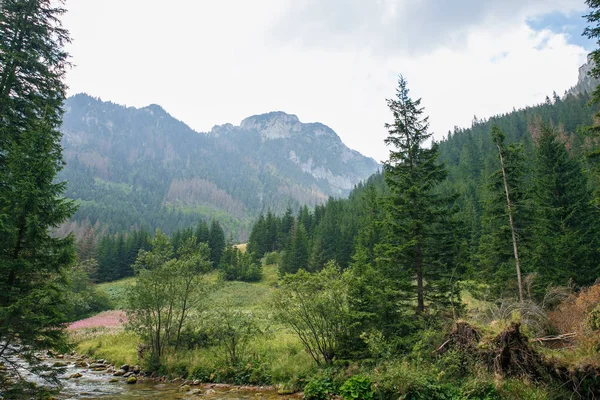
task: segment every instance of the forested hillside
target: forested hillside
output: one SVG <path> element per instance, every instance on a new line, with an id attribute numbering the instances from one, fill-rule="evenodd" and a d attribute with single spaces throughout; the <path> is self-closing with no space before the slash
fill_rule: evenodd
<path id="1" fill-rule="evenodd" d="M 455 262 L 456 273 L 464 277 L 481 279 L 489 283 L 512 282 L 514 263 L 508 229 L 508 219 L 505 215 L 506 202 L 499 178 L 498 150 L 490 134 L 494 126 L 506 134 L 507 162 L 515 163 L 510 167 L 511 188 L 518 227 L 518 237 L 522 252 L 524 274 L 538 273 L 533 287 L 542 290 L 549 284 L 568 284 L 570 278 L 580 285 L 592 284 L 597 278 L 598 254 L 595 245 L 594 231 L 598 226 L 597 214 L 591 207 L 593 185 L 586 156 L 591 140 L 584 130 L 591 125 L 595 108 L 589 105 L 590 95 L 582 94 L 550 99 L 543 104 L 482 120 L 474 120 L 472 128 L 457 129 L 439 143 L 439 160 L 448 170 L 448 178 L 439 185 L 439 191 L 453 197 L 453 245 L 457 251 Z M 376 174 L 352 192 L 348 200 L 332 199 L 312 211 L 304 207 L 296 217 L 289 213 L 279 218 L 269 213 L 259 218 L 252 232 L 248 248 L 260 256 L 271 251 L 285 250 L 280 267 L 282 273 L 293 273 L 302 268 L 316 272 L 332 259 L 345 269 L 366 250 L 370 260 L 376 262 L 376 247 L 381 250 L 388 234 L 383 228 L 387 217 L 383 209 L 390 194 L 382 174 Z M 554 204 L 545 196 L 556 192 Z M 286 240 L 283 231 L 291 232 L 291 240 Z"/>
<path id="2" fill-rule="evenodd" d="M 377 170 L 379 166 L 375 161 L 347 148 L 330 128 L 320 123 L 304 124 L 295 116 L 279 112 L 246 118 L 239 127 L 229 124 L 215 127 L 210 133 L 198 133 L 171 116 L 159 106 L 153 105 L 140 109 L 113 104 L 82 94 L 68 99 L 62 129 L 66 166 L 58 178 L 68 181 L 66 195 L 78 201 L 79 207 L 72 223 L 64 227 L 64 231 L 75 230 L 81 238 L 91 225 L 99 232 L 122 232 L 137 228 L 154 229 L 158 227 L 169 233 L 179 228 L 195 225 L 199 219 L 217 218 L 236 238 L 247 238 L 249 223 L 262 211 L 282 212 L 289 207 L 297 209 L 306 204 L 311 207 L 324 201 L 329 195 L 346 196 L 354 185 Z"/>

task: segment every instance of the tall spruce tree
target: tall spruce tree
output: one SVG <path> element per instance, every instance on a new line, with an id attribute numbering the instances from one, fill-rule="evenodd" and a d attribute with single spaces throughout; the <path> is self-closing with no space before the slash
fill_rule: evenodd
<path id="1" fill-rule="evenodd" d="M 435 142 L 428 148 L 426 143 L 430 137 L 428 117 L 424 117 L 420 99 L 415 101 L 410 98 L 406 80 L 400 75 L 395 99 L 387 99 L 388 106 L 393 113 L 394 123 L 384 125 L 390 134 L 385 140 L 386 145 L 391 146 L 389 160 L 384 163 L 385 179 L 392 193 L 386 204 L 389 216 L 387 222 L 390 226 L 386 249 L 386 255 L 393 267 L 398 269 L 406 285 L 412 286 L 413 278 L 417 285 L 412 289 L 417 305 L 416 311 L 420 314 L 425 311 L 427 297 L 434 294 L 436 287 L 434 283 L 437 274 L 430 274 L 433 270 L 439 268 L 441 264 L 425 251 L 434 246 L 435 236 L 435 223 L 441 223 L 450 212 L 447 199 L 439 194 L 436 187 L 447 177 L 445 167 L 437 162 L 439 148 Z M 426 275 L 431 275 L 434 280 L 425 282 Z M 443 268 L 449 267 L 443 263 Z"/>
<path id="2" fill-rule="evenodd" d="M 597 215 L 591 204 L 591 195 L 583 168 L 579 160 L 569 154 L 564 143 L 560 141 L 556 131 L 542 123 L 538 128 L 535 136 L 537 141 L 533 199 L 535 210 L 535 227 L 532 237 L 532 262 L 540 282 L 539 289 L 544 290 L 548 284 L 564 285 L 571 279 L 581 285 L 593 284 L 598 276 L 597 242 L 596 234 L 598 227 Z"/>
<path id="3" fill-rule="evenodd" d="M 217 219 L 213 219 L 210 229 L 209 234 L 209 239 L 208 243 L 210 250 L 210 256 L 213 263 L 213 268 L 218 268 L 220 264 L 221 259 L 226 243 L 225 235 L 223 230 Z"/>
<path id="4" fill-rule="evenodd" d="M 64 314 L 61 310 L 65 301 L 59 289 L 66 268 L 74 259 L 74 245 L 71 237 L 64 238 L 52 236 L 50 231 L 75 212 L 73 203 L 64 199 L 65 184 L 54 182 L 57 172 L 63 167 L 60 128 L 66 87 L 63 81 L 69 58 L 63 47 L 69 40 L 68 33 L 61 27 L 60 16 L 66 11 L 61 7 L 62 1 L 40 0 L 3 0 L 0 4 L 0 328 L 0 359 L 5 359 L 17 351 L 35 365 L 35 351 L 62 345 Z"/>

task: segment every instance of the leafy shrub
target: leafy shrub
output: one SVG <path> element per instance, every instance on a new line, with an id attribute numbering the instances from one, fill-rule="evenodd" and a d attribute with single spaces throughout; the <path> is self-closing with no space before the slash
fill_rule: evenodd
<path id="1" fill-rule="evenodd" d="M 444 377 L 448 379 L 458 379 L 466 377 L 470 375 L 472 371 L 472 366 L 474 365 L 474 361 L 470 354 L 462 351 L 453 349 L 453 350 L 448 351 L 442 355 L 437 359 L 435 364 L 437 368 Z"/>
<path id="2" fill-rule="evenodd" d="M 334 394 L 334 390 L 333 385 L 331 380 L 326 378 L 319 378 L 309 382 L 304 389 L 304 399 L 309 400 L 326 400 L 330 398 Z"/>
<path id="3" fill-rule="evenodd" d="M 362 375 L 357 375 L 350 378 L 341 386 L 340 391 L 341 396 L 345 400 L 353 400 L 355 399 L 368 400 L 372 399 L 374 394 L 372 388 L 372 384 L 371 380 L 367 377 Z"/>
<path id="4" fill-rule="evenodd" d="M 441 384 L 428 381 L 420 381 L 413 384 L 403 399 L 410 400 L 454 400 L 461 399 L 461 396 L 459 388 L 451 384 Z"/>
<path id="5" fill-rule="evenodd" d="M 279 264 L 280 258 L 280 254 L 277 252 L 270 252 L 272 253 L 267 253 L 264 258 L 264 264 L 267 265 L 275 265 Z"/>

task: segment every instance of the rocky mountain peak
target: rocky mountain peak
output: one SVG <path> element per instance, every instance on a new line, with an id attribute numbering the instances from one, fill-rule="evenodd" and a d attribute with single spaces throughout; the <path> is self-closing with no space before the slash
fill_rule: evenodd
<path id="1" fill-rule="evenodd" d="M 586 63 L 582 65 L 579 69 L 579 74 L 577 84 L 572 88 L 569 91 L 570 94 L 581 94 L 586 92 L 591 93 L 600 83 L 600 79 L 593 78 L 590 74 L 595 65 L 593 60 L 589 54 Z"/>
<path id="2" fill-rule="evenodd" d="M 286 138 L 291 137 L 302 130 L 302 124 L 296 115 L 284 113 L 286 112 L 277 111 L 259 115 L 252 116 L 245 119 L 241 122 L 240 128 L 244 130 L 255 130 L 259 132 L 263 140 Z"/>

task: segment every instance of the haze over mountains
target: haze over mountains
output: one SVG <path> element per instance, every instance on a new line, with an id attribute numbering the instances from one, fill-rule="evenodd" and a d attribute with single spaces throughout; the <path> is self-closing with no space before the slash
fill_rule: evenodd
<path id="1" fill-rule="evenodd" d="M 303 205 L 313 206 L 332 196 L 346 196 L 355 185 L 381 168 L 376 161 L 348 148 L 333 130 L 321 123 L 303 123 L 294 115 L 278 112 L 248 117 L 238 126 L 227 124 L 216 126 L 208 133 L 196 132 L 170 115 L 157 104 L 141 108 L 127 107 L 99 100 L 85 94 L 80 94 L 67 99 L 62 131 L 66 166 L 59 178 L 68 181 L 66 196 L 80 201 L 80 207 L 68 229 L 81 230 L 82 225 L 96 225 L 105 230 L 116 231 L 138 227 L 159 228 L 169 232 L 177 228 L 194 224 L 200 218 L 218 217 L 228 230 L 243 239 L 246 235 L 249 222 L 259 214 L 269 209 L 276 213 L 282 213 L 288 207 L 295 209 Z"/>

